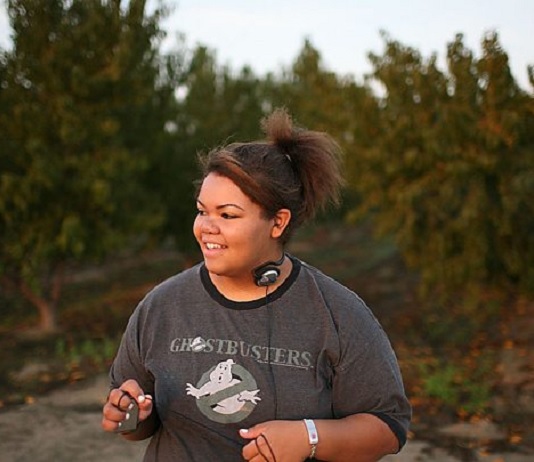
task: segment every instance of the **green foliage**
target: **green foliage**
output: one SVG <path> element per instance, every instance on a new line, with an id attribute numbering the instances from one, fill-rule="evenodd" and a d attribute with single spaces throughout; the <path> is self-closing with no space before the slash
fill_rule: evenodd
<path id="1" fill-rule="evenodd" d="M 3 142 L 0 147 L 0 276 L 43 312 L 57 303 L 64 264 L 98 259 L 149 242 L 166 243 L 169 236 L 179 249 L 187 252 L 194 247 L 191 230 L 194 213 L 194 181 L 197 177 L 196 154 L 225 142 L 260 138 L 258 120 L 275 106 L 286 106 L 301 125 L 330 133 L 342 145 L 350 188 L 344 196 L 354 218 L 373 216 L 381 233 L 393 236 L 406 261 L 419 270 L 428 293 L 454 295 L 481 287 L 506 288 L 522 292 L 534 291 L 533 241 L 534 109 L 532 96 L 519 89 L 509 71 L 508 58 L 494 33 L 483 38 L 481 57 L 476 58 L 459 35 L 447 47 L 447 72 L 438 69 L 436 55 L 424 60 L 418 51 L 386 37 L 384 55 L 369 55 L 374 71 L 361 86 L 351 76 L 339 76 L 325 68 L 320 54 L 308 40 L 290 68 L 260 79 L 246 66 L 237 73 L 217 64 L 215 52 L 201 45 L 190 51 L 182 45 L 168 57 L 159 53 L 161 8 L 146 16 L 143 1 L 13 0 L 8 2 L 14 42 L 13 50 L 0 52 L 0 131 Z M 383 98 L 376 97 L 370 87 L 374 80 L 386 91 Z"/>
<path id="2" fill-rule="evenodd" d="M 144 15 L 144 0 L 131 0 L 126 7 L 115 1 L 10 0 L 8 6 L 13 32 L 13 51 L 3 51 L 0 63 L 0 131 L 3 140 L 0 150 L 0 273 L 4 282 L 19 290 L 43 312 L 52 313 L 59 297 L 61 282 L 61 269 L 67 261 L 96 259 L 131 244 L 132 239 L 145 235 L 161 224 L 162 215 L 156 201 L 152 200 L 141 180 L 150 160 L 150 149 L 163 132 L 162 97 L 170 91 L 160 77 L 160 63 L 156 50 L 161 33 L 158 24 L 162 11 L 158 10 L 151 16 Z M 41 323 L 43 328 L 54 328 L 55 318 L 51 315 Z"/>
<path id="3" fill-rule="evenodd" d="M 480 295 L 478 299 L 469 301 L 464 293 L 464 297 L 455 304 L 449 301 L 443 305 L 436 300 L 434 302 L 428 301 L 420 308 L 420 319 L 414 322 L 413 329 L 410 333 L 413 339 L 418 339 L 437 351 L 449 350 L 467 350 L 476 341 L 482 332 L 486 332 L 498 323 L 502 313 L 502 304 L 497 300 L 488 300 Z"/>
<path id="4" fill-rule="evenodd" d="M 492 361 L 488 358 L 478 358 L 477 368 L 469 367 L 461 363 L 437 358 L 431 365 L 423 363 L 419 365 L 424 395 L 436 399 L 441 403 L 451 409 L 459 412 L 471 414 L 483 413 L 487 410 L 492 393 L 492 383 L 491 379 Z"/>
<path id="5" fill-rule="evenodd" d="M 55 358 L 61 361 L 69 373 L 78 369 L 82 363 L 86 362 L 98 371 L 104 371 L 112 361 L 115 355 L 120 342 L 120 336 L 113 338 L 92 339 L 92 338 L 81 339 L 75 342 L 69 341 L 63 337 L 57 339 L 55 347 Z"/>
<path id="6" fill-rule="evenodd" d="M 352 173 L 358 169 L 359 154 L 362 148 L 372 145 L 376 130 L 375 124 L 378 113 L 378 104 L 369 87 L 357 84 L 351 76 L 340 76 L 330 71 L 324 66 L 320 53 L 307 39 L 302 49 L 290 68 L 277 77 L 269 75 L 265 89 L 266 98 L 271 107 L 283 106 L 288 108 L 298 125 L 315 130 L 327 132 L 338 142 L 344 155 L 346 165 L 347 181 L 352 182 L 356 180 Z M 347 209 L 357 203 L 358 197 L 354 189 L 345 191 L 343 206 L 339 213 L 329 213 L 327 219 L 338 218 L 344 215 Z"/>
<path id="7" fill-rule="evenodd" d="M 158 153 L 158 162 L 153 162 L 147 176 L 151 189 L 157 193 L 165 209 L 166 222 L 162 230 L 163 236 L 172 238 L 180 250 L 188 252 L 197 246 L 192 236 L 192 224 L 196 210 L 194 196 L 194 181 L 198 179 L 200 174 L 197 167 L 197 154 L 233 140 L 250 140 L 259 138 L 259 121 L 264 114 L 261 106 L 260 81 L 247 66 L 235 76 L 228 69 L 217 65 L 214 53 L 205 47 L 199 46 L 190 52 L 184 49 L 177 50 L 173 55 L 180 68 L 176 92 L 176 114 L 169 121 L 168 141 Z"/>
<path id="8" fill-rule="evenodd" d="M 413 365 L 412 378 L 418 385 L 413 387 L 412 393 L 428 403 L 429 397 L 433 405 L 448 411 L 471 415 L 485 412 L 490 406 L 490 399 L 496 391 L 499 381 L 498 364 L 503 336 L 503 318 L 504 306 L 509 310 L 511 303 L 509 298 L 500 298 L 493 294 L 472 292 L 454 302 L 440 303 L 439 298 L 417 305 L 417 310 L 403 320 L 401 339 L 409 343 L 412 352 L 405 359 Z"/>
<path id="9" fill-rule="evenodd" d="M 507 55 L 502 49 L 495 34 L 488 34 L 482 42 L 482 55 L 478 60 L 464 45 L 460 34 L 448 47 L 448 74 L 441 72 L 436 65 L 436 56 L 424 61 L 417 51 L 385 37 L 386 49 L 382 56 L 369 55 L 374 68 L 373 75 L 386 89 L 386 94 L 380 102 L 380 133 L 371 147 L 361 151 L 358 158 L 359 172 L 353 186 L 360 194 L 361 204 L 356 216 L 373 212 L 380 232 L 393 234 L 407 262 L 420 270 L 426 289 L 435 296 L 436 290 L 452 292 L 478 286 L 504 287 L 530 292 L 534 290 L 534 201 L 534 117 L 532 96 L 521 91 L 510 74 Z"/>

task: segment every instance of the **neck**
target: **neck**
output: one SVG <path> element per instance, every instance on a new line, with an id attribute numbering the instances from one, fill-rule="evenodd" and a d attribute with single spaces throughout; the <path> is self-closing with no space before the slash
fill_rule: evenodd
<path id="1" fill-rule="evenodd" d="M 255 282 L 251 272 L 240 278 L 218 275 L 210 272 L 209 275 L 211 280 L 219 292 L 225 297 L 230 300 L 237 301 L 249 301 L 258 299 L 266 296 L 266 293 L 271 293 L 277 289 L 287 278 L 290 274 L 292 269 L 292 263 L 290 258 L 285 258 L 285 253 L 282 257 L 282 262 L 278 267 L 280 274 L 275 283 L 267 286 L 258 286 Z"/>

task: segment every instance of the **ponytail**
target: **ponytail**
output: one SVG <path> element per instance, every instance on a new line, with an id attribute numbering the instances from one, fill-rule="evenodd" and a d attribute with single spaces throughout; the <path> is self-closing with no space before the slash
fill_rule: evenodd
<path id="1" fill-rule="evenodd" d="M 285 109 L 277 109 L 269 116 L 263 119 L 261 124 L 267 138 L 277 149 L 288 157 L 302 187 L 301 195 L 302 205 L 298 222 L 304 222 L 314 217 L 319 210 L 323 210 L 328 204 L 339 205 L 340 201 L 340 190 L 344 182 L 341 172 L 341 151 L 338 144 L 326 133 L 302 129 L 295 127 L 291 118 Z"/>

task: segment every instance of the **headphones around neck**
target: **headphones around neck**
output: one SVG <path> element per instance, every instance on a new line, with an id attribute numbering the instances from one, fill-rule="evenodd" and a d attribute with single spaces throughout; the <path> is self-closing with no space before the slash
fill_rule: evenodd
<path id="1" fill-rule="evenodd" d="M 285 252 L 280 259 L 276 261 L 270 261 L 258 266 L 252 270 L 253 275 L 255 283 L 260 287 L 269 286 L 275 283 L 280 275 L 280 270 L 279 268 L 283 263 L 285 259 Z"/>

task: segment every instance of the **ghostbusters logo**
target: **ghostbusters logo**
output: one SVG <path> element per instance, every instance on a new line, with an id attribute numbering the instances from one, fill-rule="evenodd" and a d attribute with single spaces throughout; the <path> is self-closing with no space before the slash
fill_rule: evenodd
<path id="1" fill-rule="evenodd" d="M 198 336 L 193 339 L 191 343 L 191 347 L 192 351 L 196 352 L 200 352 L 204 350 L 206 346 L 206 343 L 202 337 Z"/>
<path id="2" fill-rule="evenodd" d="M 185 384 L 187 395 L 193 396 L 200 411 L 211 420 L 220 423 L 234 423 L 245 419 L 253 410 L 260 399 L 256 382 L 250 373 L 243 367 L 235 363 L 231 358 L 219 363 L 203 374 L 196 386 L 190 383 Z"/>

